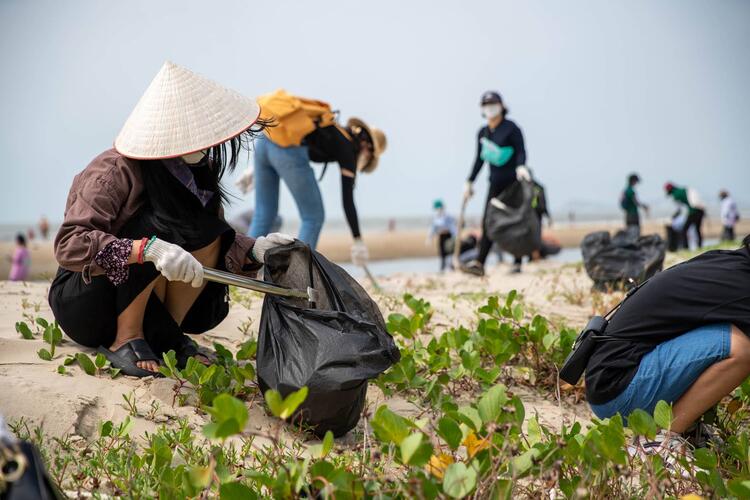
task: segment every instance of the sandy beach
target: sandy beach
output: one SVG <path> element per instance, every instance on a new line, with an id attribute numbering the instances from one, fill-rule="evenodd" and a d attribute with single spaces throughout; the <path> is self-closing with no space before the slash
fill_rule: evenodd
<path id="1" fill-rule="evenodd" d="M 371 260 L 389 260 L 405 258 L 428 257 L 437 256 L 437 251 L 434 245 L 426 243 L 427 230 L 401 230 L 390 232 L 371 232 L 363 235 L 368 248 Z M 558 240 L 563 248 L 579 247 L 583 238 L 591 232 L 605 230 L 612 232 L 621 229 L 621 223 L 612 221 L 600 223 L 560 224 L 545 229 L 545 235 L 549 235 Z M 30 279 L 51 279 L 57 270 L 57 264 L 54 258 L 52 241 L 34 240 L 29 245 L 32 263 Z M 323 231 L 317 250 L 335 262 L 345 263 L 350 261 L 351 236 L 344 232 L 327 232 Z M 10 242 L 0 242 L 0 279 L 7 278 L 9 271 L 9 257 L 12 253 L 14 244 Z M 714 239 L 720 237 L 721 225 L 717 220 L 707 220 L 704 224 L 704 239 Z M 664 234 L 664 226 L 662 221 L 646 221 L 643 226 L 643 234 Z M 737 224 L 736 233 L 740 238 L 750 232 L 750 220 L 744 219 Z M 469 228 L 465 231 L 479 234 L 479 228 Z"/>
<path id="2" fill-rule="evenodd" d="M 86 376 L 77 365 L 70 367 L 64 376 L 56 372 L 66 355 L 82 351 L 92 355 L 94 350 L 83 348 L 66 338 L 51 362 L 40 359 L 36 352 L 44 346 L 42 339 L 23 340 L 13 327 L 17 321 L 30 323 L 37 317 L 53 320 L 46 299 L 49 282 L 15 283 L 0 281 L 0 387 L 0 410 L 12 421 L 23 418 L 32 426 L 41 425 L 50 436 L 71 434 L 85 438 L 93 437 L 101 420 L 121 421 L 129 412 L 122 395 L 134 398 L 144 415 L 135 419 L 134 433 L 154 430 L 158 425 L 184 418 L 197 428 L 206 423 L 207 416 L 196 413 L 194 407 L 174 405 L 173 381 L 168 379 L 138 379 L 122 376 L 112 380 L 107 376 Z M 436 333 L 459 324 L 474 326 L 478 320 L 476 310 L 491 295 L 517 290 L 531 309 L 543 311 L 554 323 L 579 326 L 597 306 L 588 293 L 590 282 L 579 266 L 548 263 L 530 264 L 525 274 L 509 276 L 505 265 L 497 266 L 485 279 L 470 278 L 458 273 L 436 274 L 398 274 L 381 279 L 382 294 L 368 289 L 379 304 L 384 315 L 403 310 L 401 295 L 406 291 L 430 301 L 435 309 L 433 328 Z M 259 295 L 247 293 L 241 301 L 232 303 L 228 318 L 214 330 L 197 338 L 206 347 L 217 341 L 235 351 L 242 341 L 257 334 L 262 300 Z M 521 396 L 529 409 L 529 416 L 537 412 L 542 422 L 554 427 L 577 420 L 587 421 L 590 417 L 587 407 L 567 400 L 557 401 L 553 394 L 538 393 L 527 383 L 510 388 Z M 259 404 L 250 404 L 250 423 L 259 430 L 274 423 Z M 397 397 L 384 402 L 405 414 L 419 411 L 410 403 Z M 384 401 L 382 395 L 373 385 L 368 396 L 368 406 L 375 408 Z"/>

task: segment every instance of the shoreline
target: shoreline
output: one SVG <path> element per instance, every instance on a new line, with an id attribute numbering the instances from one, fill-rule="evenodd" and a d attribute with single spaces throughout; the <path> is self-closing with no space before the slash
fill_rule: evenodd
<path id="1" fill-rule="evenodd" d="M 363 238 L 368 248 L 371 261 L 381 261 L 414 258 L 437 257 L 437 249 L 434 244 L 426 245 L 427 229 L 408 229 L 410 230 L 383 231 L 364 233 Z M 557 239 L 563 248 L 578 248 L 583 238 L 591 232 L 606 230 L 612 232 L 622 228 L 622 223 L 613 221 L 608 223 L 591 223 L 557 224 L 550 228 L 545 228 L 543 233 Z M 28 244 L 32 261 L 30 279 L 52 279 L 57 271 L 58 266 L 54 258 L 52 240 L 34 240 Z M 347 232 L 324 232 L 321 235 L 317 250 L 331 260 L 340 263 L 350 263 L 351 235 Z M 0 243 L 0 280 L 7 279 L 10 267 L 9 259 L 15 243 L 4 241 Z M 719 238 L 722 228 L 720 222 L 715 219 L 707 219 L 704 224 L 704 239 Z M 664 238 L 664 225 L 663 221 L 647 220 L 642 227 L 642 234 L 658 233 Z M 736 225 L 736 233 L 739 239 L 750 233 L 750 220 L 744 218 Z M 479 234 L 479 229 L 469 227 L 463 232 Z"/>

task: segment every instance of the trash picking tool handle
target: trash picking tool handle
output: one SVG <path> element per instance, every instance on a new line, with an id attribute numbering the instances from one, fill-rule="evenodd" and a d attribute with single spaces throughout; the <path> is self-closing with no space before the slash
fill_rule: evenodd
<path id="1" fill-rule="evenodd" d="M 314 302 L 318 301 L 317 290 L 310 287 L 306 290 L 292 289 L 276 285 L 250 278 L 230 273 L 207 267 L 204 267 L 204 278 L 210 281 L 239 287 L 256 291 L 263 293 L 286 297 L 302 298 Z"/>

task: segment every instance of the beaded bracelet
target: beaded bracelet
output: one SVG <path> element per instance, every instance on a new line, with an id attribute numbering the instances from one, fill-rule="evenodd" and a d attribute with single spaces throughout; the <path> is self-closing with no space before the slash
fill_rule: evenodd
<path id="1" fill-rule="evenodd" d="M 144 238 L 141 239 L 140 244 L 139 250 L 137 254 L 137 263 L 139 264 L 143 264 L 143 259 L 145 248 L 145 246 L 148 240 L 145 236 Z"/>

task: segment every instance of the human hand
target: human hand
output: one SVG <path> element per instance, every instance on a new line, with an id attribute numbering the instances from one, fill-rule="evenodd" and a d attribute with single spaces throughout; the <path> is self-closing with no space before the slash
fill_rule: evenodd
<path id="1" fill-rule="evenodd" d="M 531 174 L 527 167 L 522 165 L 523 166 L 518 166 L 516 169 L 516 177 L 517 181 L 523 181 L 530 182 L 532 178 L 531 179 Z"/>
<path id="2" fill-rule="evenodd" d="M 178 281 L 189 283 L 195 288 L 200 287 L 203 283 L 204 276 L 202 264 L 191 254 L 179 246 L 157 238 L 153 242 L 144 253 L 143 257 L 145 262 L 152 262 L 165 278 L 170 281 Z"/>
<path id="3" fill-rule="evenodd" d="M 252 249 L 253 258 L 260 263 L 265 263 L 265 254 L 270 249 L 279 246 L 283 246 L 291 244 L 295 241 L 294 237 L 283 233 L 272 233 L 266 236 L 261 236 L 256 239 Z"/>
<path id="4" fill-rule="evenodd" d="M 235 182 L 235 184 L 242 194 L 246 194 L 252 191 L 254 187 L 254 170 L 252 166 L 246 169 Z"/>
<path id="5" fill-rule="evenodd" d="M 471 181 L 466 181 L 464 188 L 463 198 L 464 200 L 465 201 L 469 200 L 473 195 L 474 193 L 473 189 L 473 185 Z"/>
<path id="6" fill-rule="evenodd" d="M 364 266 L 369 259 L 369 252 L 366 246 L 360 238 L 356 238 L 351 248 L 351 257 L 352 263 L 358 266 Z"/>

